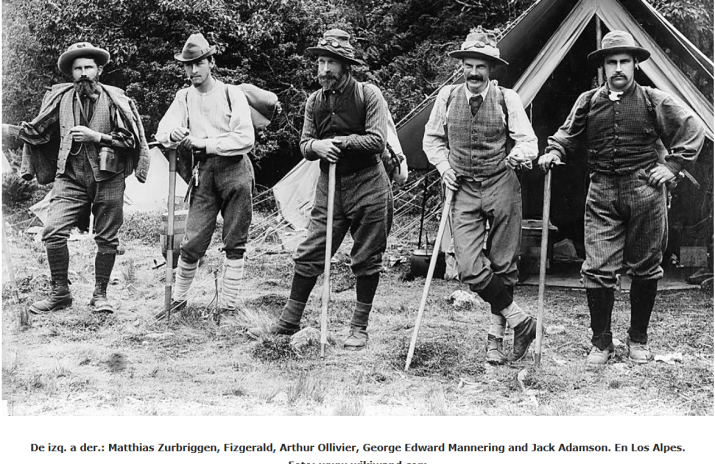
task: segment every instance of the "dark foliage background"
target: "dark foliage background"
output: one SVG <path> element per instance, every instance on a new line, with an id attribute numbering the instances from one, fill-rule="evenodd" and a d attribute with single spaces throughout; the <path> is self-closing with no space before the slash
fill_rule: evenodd
<path id="1" fill-rule="evenodd" d="M 502 28 L 532 4 L 531 0 L 235 0 L 102 0 L 4 0 L 2 37 L 3 69 L 3 122 L 12 123 L 30 119 L 37 113 L 43 93 L 50 85 L 67 81 L 56 68 L 57 58 L 72 42 L 87 41 L 109 50 L 113 59 L 105 68 L 101 81 L 123 88 L 136 100 L 148 134 L 152 135 L 178 89 L 186 85 L 183 69 L 173 58 L 191 33 L 202 32 L 218 49 L 218 78 L 230 83 L 248 82 L 278 93 L 285 114 L 272 124 L 256 150 L 257 178 L 259 184 L 271 185 L 300 160 L 298 144 L 303 118 L 303 106 L 309 93 L 316 89 L 314 61 L 304 52 L 328 28 L 339 27 L 349 31 L 366 66 L 356 69 L 357 77 L 380 85 L 397 121 L 437 88 L 455 69 L 455 63 L 446 57 L 446 51 L 457 47 L 471 27 Z M 655 6 L 708 55 L 712 56 L 712 20 L 713 0 L 652 0 Z"/>

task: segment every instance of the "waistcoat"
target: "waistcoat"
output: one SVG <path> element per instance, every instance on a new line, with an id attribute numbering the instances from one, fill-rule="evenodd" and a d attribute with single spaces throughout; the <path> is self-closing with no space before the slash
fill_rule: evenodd
<path id="1" fill-rule="evenodd" d="M 366 104 L 359 98 L 357 83 L 354 78 L 350 77 L 342 92 L 336 96 L 334 107 L 330 108 L 328 98 L 324 90 L 318 90 L 314 103 L 314 119 L 318 138 L 322 140 L 338 136 L 344 136 L 356 134 L 365 135 Z M 346 151 L 344 148 L 336 167 L 336 173 L 341 174 L 352 173 L 376 164 L 380 161 L 379 155 L 368 151 L 351 149 Z M 321 170 L 327 172 L 329 164 L 321 159 L 320 164 Z"/>
<path id="2" fill-rule="evenodd" d="M 114 153 L 118 158 L 107 164 L 111 166 L 110 170 L 100 172 L 99 165 L 99 145 L 91 142 L 77 143 L 71 142 L 71 136 L 68 130 L 77 125 L 81 125 L 82 120 L 79 103 L 74 90 L 70 90 L 63 96 L 60 106 L 60 136 L 62 140 L 58 161 L 58 173 L 64 172 L 68 155 L 87 156 L 92 168 L 95 180 L 100 181 L 108 179 L 125 170 L 125 162 L 124 157 Z M 86 127 L 103 134 L 110 134 L 113 130 L 111 116 L 111 106 L 106 92 L 101 92 L 94 106 L 94 110 L 90 122 Z"/>
<path id="3" fill-rule="evenodd" d="M 476 115 L 472 116 L 470 107 L 463 89 L 457 89 L 448 111 L 447 126 L 448 139 L 450 150 L 450 164 L 458 175 L 479 178 L 486 178 L 503 172 L 507 167 L 504 161 L 507 155 L 506 148 L 507 137 L 504 113 L 498 99 L 498 88 L 491 84 L 485 99 Z"/>
<path id="4" fill-rule="evenodd" d="M 592 104 L 588 116 L 587 130 L 588 158 L 589 170 L 609 174 L 624 174 L 652 166 L 658 159 L 656 144 L 659 137 L 654 126 L 654 117 L 652 113 L 651 104 L 643 88 L 637 83 L 632 90 L 621 95 L 619 101 L 611 101 L 608 97 L 608 91 L 599 91 Z"/>

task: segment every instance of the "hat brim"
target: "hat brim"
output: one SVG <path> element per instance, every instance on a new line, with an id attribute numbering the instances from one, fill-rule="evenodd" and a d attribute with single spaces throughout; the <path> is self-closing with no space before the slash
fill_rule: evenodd
<path id="1" fill-rule="evenodd" d="M 474 58 L 486 60 L 489 60 L 496 64 L 504 65 L 508 65 L 508 62 L 502 59 L 483 53 L 471 50 L 457 50 L 448 53 L 449 56 L 456 59 Z"/>
<path id="2" fill-rule="evenodd" d="M 58 67 L 61 72 L 68 75 L 72 74 L 72 70 L 71 67 L 74 60 L 79 57 L 90 57 L 94 58 L 97 65 L 102 66 L 106 65 L 110 60 L 110 56 L 109 52 L 103 49 L 94 47 L 95 48 L 84 48 L 71 50 L 62 54 L 58 60 Z"/>
<path id="3" fill-rule="evenodd" d="M 623 47 L 615 47 L 597 50 L 589 54 L 587 58 L 589 64 L 595 67 L 601 66 L 604 57 L 607 55 L 619 53 L 626 53 L 634 55 L 636 59 L 640 62 L 647 60 L 651 55 L 649 51 L 643 48 L 639 47 L 621 46 Z"/>
<path id="4" fill-rule="evenodd" d="M 310 47 L 306 49 L 307 52 L 317 56 L 322 55 L 326 55 L 331 56 L 355 65 L 364 65 L 364 62 L 355 58 L 351 58 L 340 54 L 330 49 L 325 48 L 321 47 Z"/>
<path id="5" fill-rule="evenodd" d="M 217 49 L 215 45 L 214 46 L 210 46 L 207 52 L 197 57 L 188 58 L 184 58 L 182 54 L 180 53 L 174 55 L 174 58 L 178 61 L 185 63 L 194 62 L 206 58 L 215 54 Z"/>

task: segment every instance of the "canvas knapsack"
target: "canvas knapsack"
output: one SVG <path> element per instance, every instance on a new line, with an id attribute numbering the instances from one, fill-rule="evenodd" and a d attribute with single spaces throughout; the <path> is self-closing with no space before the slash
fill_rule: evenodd
<path id="1" fill-rule="evenodd" d="M 244 83 L 237 86 L 244 92 L 251 112 L 252 123 L 255 131 L 259 132 L 265 129 L 270 123 L 275 116 L 281 112 L 281 107 L 276 94 L 253 85 Z M 229 92 L 229 84 L 225 84 L 225 96 L 230 111 L 232 111 L 232 103 Z M 185 101 L 188 108 L 188 91 L 185 95 Z M 187 117 L 187 126 L 189 121 Z"/>

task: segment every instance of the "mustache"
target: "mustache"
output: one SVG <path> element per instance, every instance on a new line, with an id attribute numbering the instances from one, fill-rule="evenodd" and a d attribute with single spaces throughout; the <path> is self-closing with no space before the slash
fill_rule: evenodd
<path id="1" fill-rule="evenodd" d="M 484 81 L 484 77 L 480 75 L 473 75 L 475 76 L 470 76 L 466 79 L 469 81 Z"/>

